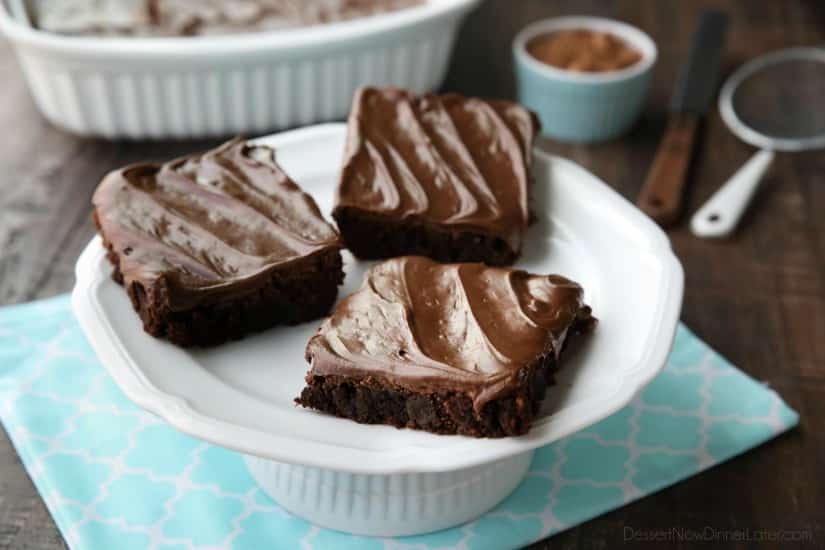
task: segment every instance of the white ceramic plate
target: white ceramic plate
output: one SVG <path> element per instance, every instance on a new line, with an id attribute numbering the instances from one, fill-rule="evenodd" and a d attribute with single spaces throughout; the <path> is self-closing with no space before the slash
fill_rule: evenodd
<path id="1" fill-rule="evenodd" d="M 98 237 L 90 243 L 78 261 L 73 303 L 79 321 L 101 361 L 129 398 L 188 434 L 237 451 L 280 462 L 362 474 L 447 471 L 471 467 L 529 451 L 581 429 L 617 411 L 662 369 L 675 334 L 683 292 L 683 272 L 663 232 L 637 209 L 588 172 L 572 162 L 537 152 L 535 158 L 534 210 L 539 220 L 529 229 L 525 253 L 516 266 L 540 273 L 559 272 L 583 284 L 587 300 L 600 320 L 597 331 L 569 350 L 556 386 L 549 389 L 541 415 L 527 436 L 491 440 L 435 435 L 417 431 L 364 425 L 295 407 L 292 399 L 300 393 L 308 366 L 303 357 L 305 343 L 320 323 L 278 328 L 213 349 L 186 351 L 144 333 L 123 289 L 110 279 L 111 270 Z M 274 135 L 259 140 L 276 148 L 279 163 L 318 202 L 323 212 L 330 212 L 345 139 L 345 125 L 323 125 Z M 367 263 L 356 261 L 345 252 L 346 281 L 339 294 L 347 295 L 359 286 Z"/>

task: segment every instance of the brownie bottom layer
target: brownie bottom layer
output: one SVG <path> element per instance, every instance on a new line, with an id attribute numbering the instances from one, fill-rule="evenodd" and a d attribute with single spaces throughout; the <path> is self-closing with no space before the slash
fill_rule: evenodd
<path id="1" fill-rule="evenodd" d="M 373 378 L 355 379 L 349 377 L 308 375 L 306 386 L 295 402 L 303 406 L 366 424 L 388 424 L 400 428 L 412 428 L 440 434 L 458 434 L 479 437 L 500 437 L 520 435 L 527 433 L 550 384 L 556 363 L 551 354 L 543 357 L 521 371 L 517 390 L 508 396 L 488 402 L 478 414 L 474 409 L 471 397 L 462 392 L 415 393 L 402 388 L 383 386 Z"/>
<path id="2" fill-rule="evenodd" d="M 126 289 L 133 306 L 143 322 L 144 330 L 153 336 L 163 338 L 183 347 L 198 346 L 213 346 L 278 325 L 301 323 L 322 317 L 328 314 L 336 299 L 339 285 L 344 277 L 340 252 L 334 249 L 303 261 L 301 265 L 273 273 L 264 285 L 248 293 L 213 303 L 199 305 L 185 311 L 172 311 L 161 297 L 168 291 L 159 284 L 154 288 L 144 288 L 140 283 L 131 283 Z M 108 257 L 114 268 L 112 276 L 117 283 L 124 284 L 117 255 L 109 248 Z"/>
<path id="3" fill-rule="evenodd" d="M 505 240 L 489 235 L 462 230 L 442 231 L 420 224 L 416 224 L 389 219 L 376 218 L 351 208 L 338 208 L 332 213 L 347 247 L 356 257 L 363 259 L 377 259 L 409 255 L 422 255 L 441 262 L 483 262 L 489 265 L 499 266 L 512 264 L 520 252 L 512 250 Z"/>

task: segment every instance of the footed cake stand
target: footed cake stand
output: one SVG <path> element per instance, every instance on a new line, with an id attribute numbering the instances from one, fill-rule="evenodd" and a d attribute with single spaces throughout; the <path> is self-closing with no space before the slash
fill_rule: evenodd
<path id="1" fill-rule="evenodd" d="M 185 350 L 145 334 L 124 290 L 110 279 L 111 269 L 99 238 L 92 240 L 77 262 L 73 309 L 93 349 L 116 383 L 130 399 L 184 433 L 243 454 L 250 473 L 266 493 L 288 510 L 318 525 L 365 535 L 412 535 L 450 527 L 480 516 L 510 494 L 525 476 L 534 450 L 595 423 L 623 407 L 663 369 L 677 327 L 683 292 L 683 273 L 665 235 L 653 222 L 595 177 L 570 161 L 535 153 L 533 209 L 539 217 L 528 233 L 525 251 L 516 266 L 538 273 L 561 273 L 581 283 L 600 325 L 592 336 L 571 350 L 529 433 L 519 437 L 480 439 L 358 424 L 294 406 L 293 399 L 301 392 L 307 367 L 303 349 L 319 323 L 278 328 L 210 349 Z M 322 212 L 330 212 L 345 136 L 345 125 L 333 124 L 293 131 L 260 139 L 277 150 L 278 162 L 287 173 L 317 200 Z M 339 294 L 343 297 L 358 288 L 367 265 L 344 253 L 346 280 Z"/>
<path id="2" fill-rule="evenodd" d="M 402 536 L 419 534 L 449 528 L 474 519 L 491 509 L 515 490 L 527 474 L 534 452 L 529 452 L 475 467 L 439 473 L 412 473 L 388 475 L 356 474 L 280 463 L 248 455 L 245 459 L 248 470 L 264 491 L 288 511 L 324 527 L 360 535 L 379 536 Z"/>

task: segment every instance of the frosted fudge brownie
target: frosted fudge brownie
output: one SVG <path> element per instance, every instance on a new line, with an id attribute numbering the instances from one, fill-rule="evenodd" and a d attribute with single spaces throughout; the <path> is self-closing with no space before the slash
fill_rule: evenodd
<path id="1" fill-rule="evenodd" d="M 331 309 L 343 278 L 339 235 L 322 217 L 314 200 L 304 192 L 276 165 L 272 149 L 234 139 L 214 150 L 162 164 L 136 164 L 108 174 L 93 195 L 93 217 L 114 267 L 113 278 L 124 286 L 147 332 L 183 346 L 210 346 L 279 324 L 294 324 L 321 317 Z"/>
<path id="2" fill-rule="evenodd" d="M 306 346 L 306 359 L 311 365 L 298 404 L 362 423 L 382 424 L 419 429 L 442 434 L 461 434 L 479 437 L 501 437 L 527 433 L 539 408 L 568 338 L 593 328 L 596 322 L 589 307 L 583 303 L 583 289 L 575 283 L 558 275 L 538 276 L 519 270 L 487 267 L 479 263 L 439 264 L 422 257 L 401 257 L 376 265 L 367 273 L 361 290 L 342 300 Z"/>
<path id="3" fill-rule="evenodd" d="M 521 252 L 530 216 L 529 209 L 530 163 L 533 140 L 538 128 L 537 118 L 530 111 L 513 102 L 469 98 L 454 94 L 415 97 L 400 89 L 362 88 L 356 95 L 348 121 L 348 132 L 342 171 L 333 214 L 347 247 L 359 258 L 372 259 L 412 254 L 426 256 L 441 261 L 483 261 L 491 265 L 511 264 Z"/>

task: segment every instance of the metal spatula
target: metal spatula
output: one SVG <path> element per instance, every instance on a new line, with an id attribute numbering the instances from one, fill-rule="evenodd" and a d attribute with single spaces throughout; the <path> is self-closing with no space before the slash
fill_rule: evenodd
<path id="1" fill-rule="evenodd" d="M 702 11 L 692 39 L 690 55 L 682 73 L 675 86 L 671 104 L 668 126 L 637 201 L 639 208 L 664 227 L 678 221 L 681 211 L 688 170 L 701 119 L 709 107 L 715 94 L 728 19 L 725 13 L 714 10 Z"/>

